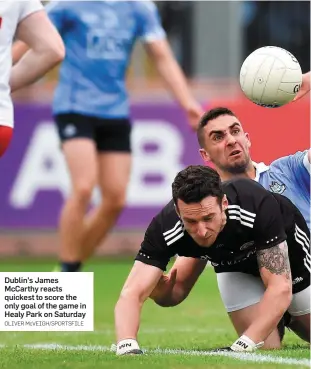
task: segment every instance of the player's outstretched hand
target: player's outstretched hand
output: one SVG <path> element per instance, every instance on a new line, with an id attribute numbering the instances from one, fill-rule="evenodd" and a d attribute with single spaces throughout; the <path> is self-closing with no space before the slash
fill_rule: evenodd
<path id="1" fill-rule="evenodd" d="M 171 296 L 176 280 L 177 274 L 177 269 L 172 269 L 167 275 L 163 274 L 159 280 L 156 286 L 152 292 L 149 297 L 155 301 L 155 302 L 164 301 L 167 296 Z"/>
<path id="2" fill-rule="evenodd" d="M 295 97 L 293 101 L 296 101 L 303 97 L 303 96 L 309 92 L 311 87 L 310 84 L 311 75 L 309 71 L 308 73 L 303 74 L 302 79 L 302 83 L 301 87 L 299 91 Z"/>

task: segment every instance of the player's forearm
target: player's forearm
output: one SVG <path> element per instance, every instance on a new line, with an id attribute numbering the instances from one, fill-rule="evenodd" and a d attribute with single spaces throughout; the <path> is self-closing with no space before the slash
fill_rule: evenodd
<path id="1" fill-rule="evenodd" d="M 140 322 L 140 317 L 143 301 L 140 301 L 138 297 L 125 296 L 123 297 L 121 296 L 118 301 L 115 308 L 115 325 L 117 342 L 122 341 L 120 340 L 131 338 L 136 339 L 138 333 Z"/>
<path id="2" fill-rule="evenodd" d="M 269 287 L 267 288 L 261 301 L 259 304 L 258 315 L 256 319 L 243 334 L 248 337 L 256 343 L 265 340 L 270 334 L 277 325 L 287 309 L 290 304 L 292 296 L 291 289 L 291 285 L 285 286 L 278 288 L 277 286 Z"/>
<path id="3" fill-rule="evenodd" d="M 184 301 L 185 299 L 188 295 L 190 291 L 191 290 L 186 289 L 181 286 L 177 285 L 175 285 L 172 289 L 170 288 L 157 288 L 151 293 L 150 297 L 156 304 L 162 307 L 172 307 L 177 305 Z"/>
<path id="4" fill-rule="evenodd" d="M 160 306 L 165 307 L 172 307 L 177 305 L 184 301 L 191 291 L 199 276 L 199 274 L 195 275 L 195 270 L 193 273 L 193 277 L 188 279 L 189 280 L 184 280 L 165 283 L 161 283 L 161 279 L 155 289 L 151 292 L 150 298 L 154 300 L 154 302 Z"/>
<path id="5" fill-rule="evenodd" d="M 27 86 L 33 83 L 42 77 L 51 69 L 63 60 L 64 56 L 64 49 L 60 47 L 56 49 L 37 51 L 31 50 L 27 51 L 23 58 L 13 66 L 11 73 L 10 80 L 11 91 L 13 92 L 19 89 Z"/>
<path id="6" fill-rule="evenodd" d="M 166 84 L 166 85 L 172 94 L 182 107 L 186 110 L 190 104 L 194 99 L 190 91 L 185 77 L 180 67 L 174 58 L 170 55 L 164 55 L 157 58 L 155 62 L 156 68 Z"/>
<path id="7" fill-rule="evenodd" d="M 198 259 L 178 256 L 171 269 L 167 275 L 162 275 L 157 285 L 152 292 L 150 296 L 157 304 L 163 307 L 171 307 L 180 304 L 189 294 L 206 266 L 206 261 Z"/>

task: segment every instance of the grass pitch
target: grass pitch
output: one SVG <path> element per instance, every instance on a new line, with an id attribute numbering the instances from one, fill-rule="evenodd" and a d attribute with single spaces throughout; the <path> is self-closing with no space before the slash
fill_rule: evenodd
<path id="1" fill-rule="evenodd" d="M 95 299 L 94 306 L 95 332 L 0 332 L 0 369 L 89 369 L 93 368 L 126 369 L 149 368 L 147 369 L 168 368 L 172 369 L 241 368 L 253 369 L 258 368 L 282 368 L 286 369 L 310 367 L 310 346 L 302 341 L 293 334 L 287 331 L 285 337 L 283 350 L 259 351 L 254 354 L 212 355 L 208 350 L 230 345 L 237 337 L 226 314 L 218 293 L 215 276 L 212 268 L 207 268 L 187 300 L 177 307 L 171 308 L 162 308 L 155 305 L 152 301 L 148 301 L 143 310 L 139 340 L 140 346 L 147 352 L 144 356 L 117 357 L 109 349 L 114 340 L 113 310 L 124 281 L 132 265 L 132 261 L 116 261 L 98 260 L 89 263 L 83 271 L 94 271 L 94 289 Z M 25 271 L 51 271 L 55 265 L 51 261 L 12 260 L 0 262 L 0 272 Z"/>

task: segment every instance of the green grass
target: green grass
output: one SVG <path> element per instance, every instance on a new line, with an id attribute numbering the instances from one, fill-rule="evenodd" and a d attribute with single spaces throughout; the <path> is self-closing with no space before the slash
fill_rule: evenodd
<path id="1" fill-rule="evenodd" d="M 144 368 L 152 369 L 159 368 L 181 369 L 200 368 L 272 368 L 305 368 L 306 365 L 279 363 L 271 363 L 272 359 L 265 363 L 246 361 L 220 356 L 193 356 L 182 354 L 169 354 L 149 353 L 143 356 L 131 357 L 116 357 L 114 353 L 96 350 L 90 351 L 90 346 L 103 346 L 110 347 L 114 340 L 113 310 L 123 283 L 132 265 L 132 261 L 104 261 L 98 260 L 87 265 L 84 271 L 94 271 L 94 287 L 95 299 L 94 308 L 95 332 L 0 332 L 0 344 L 5 345 L 0 351 L 0 369 L 80 369 L 103 368 L 129 369 Z M 144 305 L 139 340 L 141 346 L 145 349 L 165 349 L 208 350 L 219 347 L 227 346 L 237 338 L 223 307 L 218 293 L 214 272 L 208 268 L 187 300 L 179 306 L 172 308 L 162 308 L 149 301 Z M 310 358 L 309 346 L 288 331 L 285 337 L 283 350 L 256 353 L 257 356 L 262 355 L 279 358 L 302 360 Z M 37 262 L 31 261 L 16 260 L 0 262 L 0 272 L 11 271 L 51 271 L 54 265 L 48 261 Z M 85 350 L 47 349 L 40 349 L 28 348 L 23 345 L 56 344 L 71 346 L 83 345 Z"/>

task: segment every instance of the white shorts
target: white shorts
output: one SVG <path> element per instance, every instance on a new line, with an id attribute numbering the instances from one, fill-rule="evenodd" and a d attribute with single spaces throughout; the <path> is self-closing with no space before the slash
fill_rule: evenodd
<path id="1" fill-rule="evenodd" d="M 237 272 L 232 272 L 228 273 L 218 273 L 217 276 L 218 286 L 222 300 L 228 313 L 239 310 L 258 303 L 262 298 L 265 291 L 265 287 L 260 277 L 256 277 L 248 274 Z M 293 294 L 292 301 L 287 311 L 293 316 L 301 316 L 310 313 L 310 286 L 305 289 L 295 294 Z"/>

